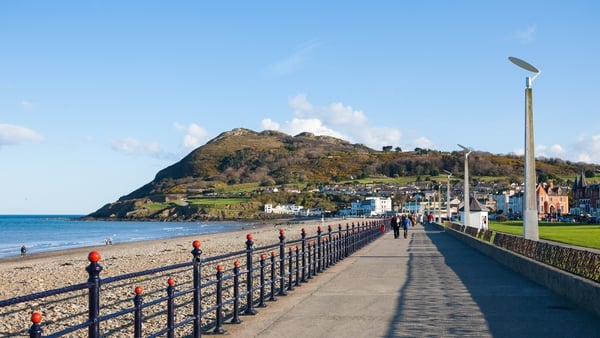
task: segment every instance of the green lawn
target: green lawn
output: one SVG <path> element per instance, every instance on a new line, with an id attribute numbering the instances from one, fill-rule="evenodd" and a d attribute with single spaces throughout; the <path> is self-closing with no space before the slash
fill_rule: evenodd
<path id="1" fill-rule="evenodd" d="M 600 249 L 600 225 L 592 224 L 593 225 L 570 223 L 561 223 L 539 222 L 539 235 L 541 239 L 559 242 L 579 246 L 597 249 Z M 504 222 L 490 221 L 489 226 L 490 230 L 522 236 L 523 232 L 523 221 L 508 221 Z"/>

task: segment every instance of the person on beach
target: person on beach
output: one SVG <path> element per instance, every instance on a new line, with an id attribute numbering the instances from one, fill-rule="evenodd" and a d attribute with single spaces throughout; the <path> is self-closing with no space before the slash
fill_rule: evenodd
<path id="1" fill-rule="evenodd" d="M 407 238 L 408 230 L 410 226 L 411 222 L 411 221 L 408 216 L 404 215 L 402 217 L 402 225 L 404 232 L 403 234 L 405 239 Z"/>
<path id="2" fill-rule="evenodd" d="M 25 245 L 24 244 L 21 248 L 21 256 L 26 256 L 26 253 L 27 249 Z"/>
<path id="3" fill-rule="evenodd" d="M 400 226 L 398 218 L 398 215 L 394 215 L 391 220 L 391 226 L 393 230 L 395 239 L 398 239 L 399 237 L 400 231 L 399 233 Z"/>

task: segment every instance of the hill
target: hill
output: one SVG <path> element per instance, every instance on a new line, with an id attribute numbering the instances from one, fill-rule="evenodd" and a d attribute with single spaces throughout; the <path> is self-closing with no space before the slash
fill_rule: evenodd
<path id="1" fill-rule="evenodd" d="M 113 203 L 109 203 L 87 217 L 91 218 L 114 219 L 149 219 L 174 220 L 259 218 L 264 197 L 260 198 L 256 193 L 269 187 L 295 185 L 304 187 L 308 185 L 317 186 L 334 182 L 344 182 L 370 178 L 376 179 L 410 177 L 428 178 L 438 176 L 443 169 L 451 171 L 458 177 L 462 173 L 464 157 L 463 152 L 446 153 L 428 149 L 417 149 L 407 152 L 387 147 L 380 151 L 329 136 L 318 136 L 307 132 L 292 136 L 276 131 L 257 132 L 246 129 L 235 129 L 223 133 L 193 151 L 180 161 L 158 172 L 152 181 Z M 523 170 L 523 157 L 508 155 L 498 155 L 482 152 L 473 152 L 469 158 L 470 177 L 499 177 L 512 182 L 522 182 Z M 535 162 L 539 181 L 555 180 L 559 183 L 570 183 L 562 179 L 586 172 L 595 172 L 595 166 L 583 163 L 574 163 L 557 159 L 540 159 Z M 219 203 L 220 207 L 206 201 L 206 197 L 239 198 L 235 203 Z M 253 187 L 249 193 L 242 190 L 231 187 Z"/>

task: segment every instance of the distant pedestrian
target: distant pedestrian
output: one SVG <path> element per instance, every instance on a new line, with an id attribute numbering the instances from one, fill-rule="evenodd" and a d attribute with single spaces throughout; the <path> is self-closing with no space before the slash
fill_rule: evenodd
<path id="1" fill-rule="evenodd" d="M 399 222 L 398 215 L 394 215 L 391 220 L 391 226 L 393 230 L 394 234 L 394 238 L 397 239 L 399 238 L 399 232 L 400 226 Z"/>
<path id="2" fill-rule="evenodd" d="M 430 212 L 428 215 L 428 223 L 430 223 L 430 224 L 434 222 L 434 218 L 433 213 Z"/>
<path id="3" fill-rule="evenodd" d="M 404 237 L 406 240 L 408 232 L 409 227 L 410 229 L 411 221 L 408 216 L 404 215 L 402 217 L 402 225 L 404 232 Z"/>
<path id="4" fill-rule="evenodd" d="M 21 256 L 26 256 L 26 253 L 27 249 L 25 245 L 24 244 L 21 248 Z"/>

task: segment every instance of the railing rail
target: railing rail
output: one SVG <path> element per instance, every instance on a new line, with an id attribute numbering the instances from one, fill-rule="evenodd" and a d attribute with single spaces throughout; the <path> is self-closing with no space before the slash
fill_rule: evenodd
<path id="1" fill-rule="evenodd" d="M 278 296 L 286 296 L 300 286 L 382 235 L 388 228 L 386 218 L 347 224 L 344 230 L 341 223 L 336 231 L 329 225 L 326 231 L 319 226 L 315 235 L 309 237 L 303 228 L 300 239 L 286 241 L 285 230 L 280 230 L 278 242 L 255 248 L 252 233 L 246 236 L 245 249 L 211 257 L 202 257 L 200 241 L 194 241 L 191 261 L 101 279 L 102 270 L 100 253 L 93 251 L 88 254 L 89 264 L 86 268 L 88 280 L 83 283 L 12 298 L 0 301 L 0 314 L 5 313 L 15 314 L 30 313 L 31 326 L 12 333 L 32 337 L 57 337 L 74 334 L 82 336 L 87 328 L 87 337 L 96 338 L 113 334 L 136 337 L 172 337 L 179 336 L 200 337 L 204 333 L 221 334 L 226 333 L 225 324 L 241 324 L 241 315 L 257 315 L 258 309 L 267 306 L 266 302 L 275 302 Z M 87 302 L 87 310 L 64 310 L 71 304 L 80 305 Z M 131 297 L 122 296 L 131 292 Z"/>

